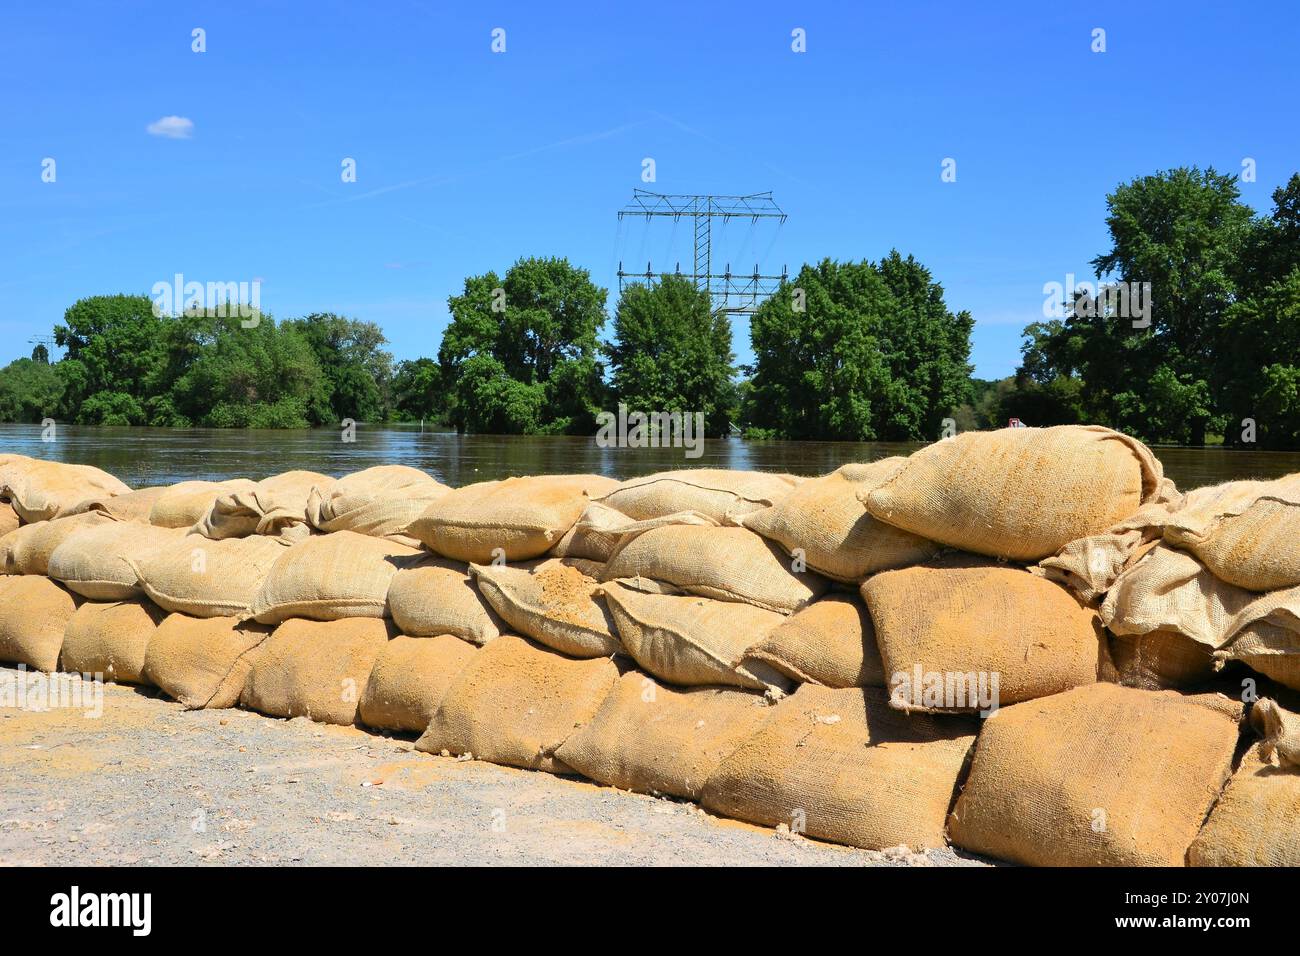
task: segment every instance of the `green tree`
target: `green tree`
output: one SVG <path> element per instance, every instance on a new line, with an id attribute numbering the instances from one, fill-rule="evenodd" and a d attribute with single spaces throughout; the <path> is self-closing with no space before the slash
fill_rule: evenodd
<path id="1" fill-rule="evenodd" d="M 55 368 L 47 363 L 21 357 L 0 370 L 0 422 L 38 423 L 47 417 L 56 417 L 59 413 L 64 390 L 64 383 Z"/>
<path id="2" fill-rule="evenodd" d="M 606 347 L 614 399 L 634 411 L 703 412 L 707 436 L 724 437 L 738 412 L 737 390 L 735 385 L 730 323 L 726 314 L 712 312 L 709 296 L 682 276 L 664 275 L 655 286 L 629 285 L 620 297 L 614 319 L 614 342 Z"/>
<path id="3" fill-rule="evenodd" d="M 440 365 L 432 359 L 423 357 L 413 360 L 405 360 L 398 363 L 395 368 L 392 381 L 392 399 L 395 412 L 400 419 L 409 421 L 430 419 L 439 420 L 445 415 L 446 405 Z"/>
<path id="4" fill-rule="evenodd" d="M 332 420 L 336 422 L 346 418 L 370 422 L 386 421 L 391 415 L 391 382 L 393 367 L 392 355 L 382 348 L 388 341 L 377 324 L 343 317 L 332 313 L 315 313 L 305 317 L 287 321 L 284 326 L 297 332 L 312 350 L 327 383 Z M 317 408 L 312 416 L 321 417 Z"/>
<path id="5" fill-rule="evenodd" d="M 63 323 L 53 327 L 56 344 L 65 349 L 65 358 L 58 364 L 65 388 L 64 399 L 66 414 L 80 424 L 146 424 L 145 403 L 151 393 L 148 382 L 155 369 L 163 363 L 164 324 L 171 319 L 155 314 L 152 301 L 146 296 L 118 295 L 83 298 L 66 310 Z"/>

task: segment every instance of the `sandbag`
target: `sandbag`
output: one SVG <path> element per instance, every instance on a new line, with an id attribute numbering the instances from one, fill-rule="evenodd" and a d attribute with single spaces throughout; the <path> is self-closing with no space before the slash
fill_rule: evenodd
<path id="1" fill-rule="evenodd" d="M 0 538 L 17 529 L 21 525 L 21 520 L 13 508 L 11 503 L 6 500 L 0 500 Z"/>
<path id="2" fill-rule="evenodd" d="M 143 593 L 162 608 L 194 617 L 249 617 L 253 603 L 276 560 L 286 552 L 289 543 L 280 538 L 257 535 L 244 538 L 213 540 L 197 534 L 189 534 L 150 554 L 134 567 Z"/>
<path id="3" fill-rule="evenodd" d="M 78 514 L 97 511 L 110 516 L 120 521 L 135 521 L 148 524 L 153 505 L 168 491 L 168 486 L 156 486 L 136 490 L 125 494 L 113 496 L 100 495 L 89 498 L 81 502 L 72 509 L 71 513 Z"/>
<path id="4" fill-rule="evenodd" d="M 189 529 L 203 519 L 210 511 L 215 500 L 222 495 L 255 489 L 257 484 L 246 477 L 221 481 L 192 480 L 179 482 L 166 488 L 153 503 L 149 515 L 149 523 L 161 527 Z"/>
<path id="5" fill-rule="evenodd" d="M 86 675 L 102 675 L 103 681 L 147 685 L 153 684 L 144 671 L 147 648 L 166 612 L 145 599 L 134 599 L 118 602 L 83 602 L 67 623 L 62 647 L 61 670 Z"/>
<path id="6" fill-rule="evenodd" d="M 1262 754 L 1262 745 L 1257 744 L 1246 753 L 1204 826 L 1188 850 L 1187 863 L 1191 866 L 1252 866 L 1291 867 L 1300 866 L 1300 829 L 1294 825 L 1300 801 L 1300 769 L 1281 767 L 1275 758 L 1267 760 Z"/>
<path id="7" fill-rule="evenodd" d="M 750 605 L 685 595 L 648 593 L 618 581 L 606 584 L 602 590 L 624 649 L 643 669 L 665 681 L 685 686 L 717 684 L 782 693 L 792 688 L 795 682 L 762 660 L 741 660 L 747 648 L 785 621 L 782 615 Z"/>
<path id="8" fill-rule="evenodd" d="M 493 763 L 558 773 L 573 772 L 554 755 L 568 737 L 593 717 L 620 674 L 616 665 L 608 658 L 575 659 L 550 651 L 524 638 L 504 634 L 475 653 L 472 661 L 463 669 L 444 694 L 428 726 L 415 745 L 417 750 L 434 753 L 467 754 Z"/>
<path id="9" fill-rule="evenodd" d="M 307 500 L 307 519 L 314 528 L 326 533 L 348 530 L 377 537 L 402 535 L 401 543 L 416 545 L 418 541 L 403 534 L 408 525 L 427 509 L 430 504 L 450 492 L 450 488 L 418 469 L 403 465 L 380 465 L 347 475 L 325 488 L 313 487 Z"/>
<path id="10" fill-rule="evenodd" d="M 265 642 L 249 673 L 241 698 L 242 705 L 267 715 L 290 718 L 303 715 L 317 722 L 350 725 L 356 720 L 359 699 L 366 686 L 373 666 L 391 636 L 389 623 L 375 618 L 349 618 L 331 621 L 289 620 L 279 625 Z"/>
<path id="11" fill-rule="evenodd" d="M 1231 482 L 1208 490 L 1202 501 L 1179 512 L 1164 531 L 1166 543 L 1191 551 L 1218 578 L 1230 584 L 1255 591 L 1270 591 L 1300 585 L 1300 472 L 1272 481 L 1247 481 Z"/>
<path id="12" fill-rule="evenodd" d="M 661 472 L 625 481 L 596 500 L 636 520 L 657 518 L 679 512 L 694 511 L 719 522 L 773 505 L 791 491 L 799 481 L 792 476 L 751 471 L 700 468 Z"/>
<path id="13" fill-rule="evenodd" d="M 618 485 L 614 480 L 596 475 L 548 475 L 482 482 L 456 489 L 433 502 L 408 528 L 406 532 L 440 555 L 460 561 L 487 564 L 496 559 L 520 561 L 541 557 L 572 527 L 591 497 L 599 495 Z"/>
<path id="14" fill-rule="evenodd" d="M 769 610 L 787 614 L 804 606 L 828 590 L 827 580 L 811 572 L 790 570 L 792 561 L 777 546 L 742 527 L 712 527 L 675 524 L 657 527 L 624 541 L 605 567 L 603 581 L 642 576 L 672 584 L 694 594 L 722 600 L 748 603 Z"/>
<path id="15" fill-rule="evenodd" d="M 547 553 L 553 557 L 579 558 L 602 562 L 607 562 L 624 538 L 634 536 L 654 527 L 671 524 L 687 524 L 717 527 L 718 521 L 696 512 L 681 512 L 644 520 L 635 520 L 599 502 L 592 501 L 588 504 L 573 527 Z"/>
<path id="16" fill-rule="evenodd" d="M 1294 690 L 1300 690 L 1300 623 L 1287 612 L 1279 612 L 1278 616 L 1285 619 L 1285 626 L 1266 620 L 1257 621 L 1242 628 L 1225 647 L 1214 652 L 1215 662 L 1237 661 L 1283 685 Z"/>
<path id="17" fill-rule="evenodd" d="M 29 459 L 19 467 L 4 469 L 0 495 L 7 499 L 24 524 L 50 520 L 72 512 L 78 504 L 90 497 L 127 494 L 132 490 L 117 478 L 93 466 Z"/>
<path id="18" fill-rule="evenodd" d="M 1250 717 L 1251 726 L 1262 738 L 1260 745 L 1260 755 L 1262 759 L 1276 762 L 1288 771 L 1300 771 L 1300 714 L 1284 709 L 1271 699 L 1260 699 L 1251 710 Z"/>
<path id="19" fill-rule="evenodd" d="M 336 479 L 316 472 L 294 470 L 263 479 L 250 489 L 227 492 L 215 498 L 209 510 L 192 528 L 193 532 L 215 540 L 244 537 L 251 535 L 281 536 L 298 541 L 312 532 L 307 513 L 309 496 L 314 489 L 329 489 Z"/>
<path id="20" fill-rule="evenodd" d="M 1211 680 L 1215 673 L 1215 659 L 1207 647 L 1178 632 L 1157 630 L 1145 634 L 1133 636 L 1113 636 L 1110 640 L 1111 656 L 1116 673 L 1116 682 L 1126 686 L 1150 690 L 1191 688 Z"/>
<path id="21" fill-rule="evenodd" d="M 886 680 L 873 625 L 864 604 L 854 595 L 830 594 L 796 612 L 746 650 L 741 665 L 750 666 L 760 661 L 800 683 L 813 683 L 835 688 L 886 686 Z"/>
<path id="22" fill-rule="evenodd" d="M 1184 696 L 1173 691 L 1147 691 L 1100 683 L 1005 708 L 982 726 L 968 780 L 948 822 L 952 843 L 970 851 L 1029 865 L 1096 866 L 1182 866 L 1187 849 L 1230 775 L 1243 705 L 1218 694 Z"/>
<path id="23" fill-rule="evenodd" d="M 113 523 L 115 519 L 101 513 L 92 512 L 26 525 L 0 538 L 0 573 L 47 575 L 50 555 L 67 537 L 77 531 L 90 527 Z"/>
<path id="24" fill-rule="evenodd" d="M 253 603 L 250 614 L 262 623 L 275 624 L 292 617 L 328 621 L 351 617 L 381 618 L 388 615 L 387 598 L 390 583 L 399 569 L 413 565 L 420 557 L 420 551 L 383 538 L 376 538 L 348 531 L 307 538 L 285 550 L 274 562 Z"/>
<path id="25" fill-rule="evenodd" d="M 758 692 L 718 687 L 673 688 L 635 670 L 622 675 L 591 721 L 567 739 L 555 754 L 559 760 L 588 778 L 619 789 L 698 800 L 703 785 L 721 761 L 759 730 L 773 711 Z"/>
<path id="26" fill-rule="evenodd" d="M 0 662 L 25 665 L 36 670 L 50 672 L 56 670 L 67 623 L 76 609 L 76 599 L 67 589 L 43 576 L 25 575 L 0 577 Z"/>
<path id="27" fill-rule="evenodd" d="M 515 632 L 527 636 L 552 649 L 576 657 L 607 657 L 623 651 L 613 621 L 602 598 L 598 597 L 600 565 L 583 559 L 553 559 L 519 565 L 471 565 L 470 570 L 480 592 L 495 611 Z"/>
<path id="28" fill-rule="evenodd" d="M 183 536 L 183 531 L 133 522 L 112 521 L 80 529 L 67 536 L 49 555 L 47 574 L 84 597 L 98 601 L 116 601 L 134 597 L 141 593 L 135 569 L 152 554 Z"/>
<path id="29" fill-rule="evenodd" d="M 503 624 L 478 590 L 465 565 L 437 557 L 426 557 L 408 567 L 401 567 L 393 577 L 388 592 L 388 606 L 395 625 L 404 634 L 412 636 L 432 636 L 448 634 L 481 646 L 501 634 Z"/>
<path id="30" fill-rule="evenodd" d="M 359 718 L 362 724 L 378 729 L 422 733 L 427 727 L 445 692 L 462 670 L 474 657 L 476 647 L 458 638 L 448 635 L 417 637 L 398 635 L 385 645 L 377 658 L 359 703 Z"/>
<path id="31" fill-rule="evenodd" d="M 1045 696 L 1095 681 L 1107 655 L 1107 644 L 1095 612 L 1085 607 L 1065 588 L 1021 569 L 980 558 L 961 556 L 876 575 L 862 585 L 861 592 L 872 618 L 893 705 L 904 710 L 989 713 L 1001 706 Z"/>
<path id="32" fill-rule="evenodd" d="M 1159 496 L 1164 488 L 1161 464 L 1141 442 L 1104 427 L 1071 425 L 1046 428 L 1015 428 L 986 432 L 969 432 L 933 444 L 909 456 L 906 465 L 886 483 L 862 494 L 867 510 L 878 519 L 934 541 L 979 554 L 1033 562 L 1055 554 L 1070 541 L 1107 530 Z"/>
<path id="33" fill-rule="evenodd" d="M 941 549 L 935 543 L 880 521 L 867 512 L 859 498 L 890 479 L 907 464 L 907 458 L 893 457 L 866 464 L 847 464 L 822 477 L 810 479 L 793 489 L 772 507 L 744 515 L 740 524 L 780 545 L 788 554 L 802 553 L 809 568 L 837 581 L 856 584 L 878 571 L 908 566 L 931 558 Z"/>
<path id="34" fill-rule="evenodd" d="M 700 798 L 702 805 L 713 812 L 765 826 L 783 825 L 812 837 L 866 849 L 881 849 L 903 845 L 918 849 L 944 846 L 944 823 L 960 773 L 975 736 L 975 724 L 967 718 L 901 714 L 890 707 L 883 689 L 833 689 L 807 684 L 776 706 L 765 725 L 720 764 L 707 780 Z"/>
<path id="35" fill-rule="evenodd" d="M 271 631 L 271 627 L 231 617 L 200 618 L 174 613 L 169 615 L 159 624 L 146 649 L 144 675 L 165 693 L 189 709 L 221 709 L 233 707 L 238 703 L 249 673 Z"/>

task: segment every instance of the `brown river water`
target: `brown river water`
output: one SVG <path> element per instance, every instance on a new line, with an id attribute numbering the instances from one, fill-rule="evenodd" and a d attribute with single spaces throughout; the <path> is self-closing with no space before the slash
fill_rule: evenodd
<path id="1" fill-rule="evenodd" d="M 358 424 L 354 442 L 344 442 L 339 430 L 236 430 L 58 426 L 54 441 L 44 442 L 38 425 L 0 425 L 0 452 L 99 466 L 136 488 L 191 479 L 259 478 L 295 468 L 339 475 L 379 464 L 403 464 L 418 467 L 451 486 L 518 475 L 552 473 L 596 473 L 623 478 L 684 467 L 712 467 L 787 472 L 803 475 L 821 475 L 845 463 L 915 452 L 923 443 L 847 443 L 721 440 L 705 440 L 700 458 L 687 459 L 682 448 L 599 448 L 592 437 L 458 435 L 453 432 Z M 1183 489 L 1245 478 L 1269 479 L 1300 471 L 1300 453 L 1155 447 L 1167 474 Z"/>

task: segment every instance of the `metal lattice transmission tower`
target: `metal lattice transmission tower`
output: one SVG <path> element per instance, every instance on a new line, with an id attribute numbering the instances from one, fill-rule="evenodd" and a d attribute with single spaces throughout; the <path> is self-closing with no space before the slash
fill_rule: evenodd
<path id="1" fill-rule="evenodd" d="M 631 203 L 618 211 L 619 220 L 629 216 L 681 218 L 691 217 L 694 229 L 694 271 L 683 275 L 679 264 L 673 272 L 691 279 L 697 288 L 709 296 L 713 311 L 732 313 L 751 313 L 789 279 L 784 266 L 780 275 L 762 274 L 757 263 L 752 274 L 734 274 L 728 262 L 723 272 L 713 272 L 711 241 L 713 220 L 748 219 L 755 223 L 761 219 L 775 219 L 783 224 L 788 215 L 772 200 L 770 191 L 742 196 L 661 194 L 636 188 Z M 620 260 L 618 274 L 620 294 L 628 281 L 653 282 L 663 271 L 657 273 L 648 261 L 645 273 L 626 272 Z"/>

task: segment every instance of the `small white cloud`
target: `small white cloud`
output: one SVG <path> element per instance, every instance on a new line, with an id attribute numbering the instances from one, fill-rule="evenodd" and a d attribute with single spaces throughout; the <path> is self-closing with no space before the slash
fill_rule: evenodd
<path id="1" fill-rule="evenodd" d="M 152 135 L 175 139 L 187 139 L 192 137 L 194 126 L 193 121 L 184 117 L 172 115 L 163 117 L 147 125 L 147 132 Z"/>

